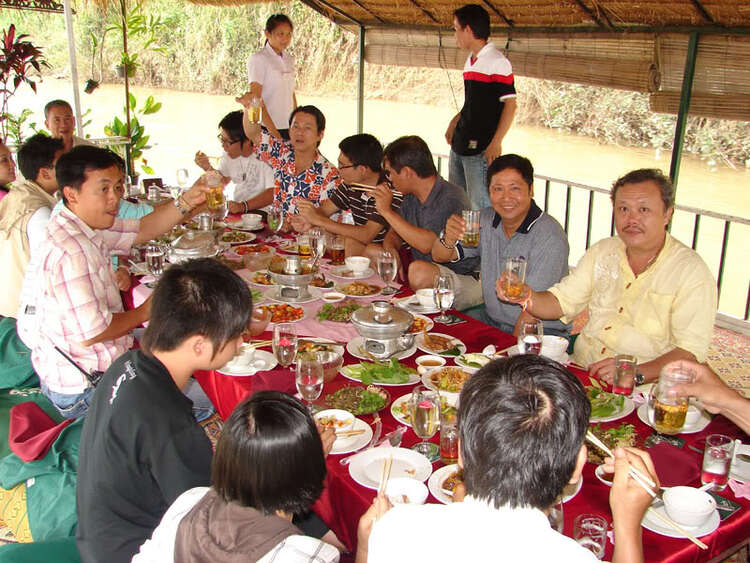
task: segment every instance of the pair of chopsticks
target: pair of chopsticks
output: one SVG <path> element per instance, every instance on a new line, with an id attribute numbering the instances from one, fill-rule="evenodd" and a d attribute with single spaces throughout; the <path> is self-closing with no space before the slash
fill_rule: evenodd
<path id="1" fill-rule="evenodd" d="M 369 192 L 375 189 L 377 187 L 376 186 L 358 183 L 351 182 L 346 184 L 351 188 L 356 191 Z"/>
<path id="2" fill-rule="evenodd" d="M 363 434 L 365 431 L 365 429 L 357 429 L 355 430 L 350 430 L 338 432 L 336 432 L 336 437 L 339 438 L 344 438 L 351 437 Z"/>
<path id="3" fill-rule="evenodd" d="M 707 545 L 695 537 L 670 518 L 662 514 L 655 509 L 649 508 L 653 515 L 682 534 L 693 543 L 704 550 L 708 549 Z M 654 498 L 657 498 L 657 494 L 652 489 L 656 487 L 656 483 L 647 476 L 631 465 L 629 468 L 629 475 Z M 589 430 L 586 435 L 586 439 L 601 450 L 610 457 L 614 458 L 613 452 L 597 437 Z"/>
<path id="4" fill-rule="evenodd" d="M 386 486 L 390 475 L 392 463 L 392 456 L 390 455 L 383 460 L 381 475 L 380 481 L 378 489 L 378 494 L 385 493 Z"/>
<path id="5" fill-rule="evenodd" d="M 272 340 L 261 340 L 259 341 L 248 341 L 247 344 L 251 345 L 254 347 L 260 347 L 267 346 L 272 344 Z"/>

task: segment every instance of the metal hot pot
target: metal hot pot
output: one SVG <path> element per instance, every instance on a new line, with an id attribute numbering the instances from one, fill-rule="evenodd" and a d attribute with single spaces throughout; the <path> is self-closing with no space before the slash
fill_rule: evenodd
<path id="1" fill-rule="evenodd" d="M 352 322 L 357 330 L 364 339 L 363 351 L 378 359 L 386 359 L 403 350 L 407 350 L 413 346 L 415 335 L 408 332 L 413 322 L 412 314 L 383 300 L 376 300 L 369 306 L 358 309 L 352 315 Z"/>
<path id="2" fill-rule="evenodd" d="M 191 230 L 187 230 L 186 232 L 171 243 L 168 258 L 171 263 L 181 263 L 195 258 L 214 257 L 222 250 L 217 246 L 213 233 L 209 232 Z"/>
<path id="3" fill-rule="evenodd" d="M 281 301 L 292 303 L 298 303 L 310 300 L 309 284 L 318 272 L 317 267 L 301 260 L 299 256 L 290 255 L 283 258 L 279 257 L 272 260 L 268 270 L 274 282 L 279 286 L 272 298 Z"/>

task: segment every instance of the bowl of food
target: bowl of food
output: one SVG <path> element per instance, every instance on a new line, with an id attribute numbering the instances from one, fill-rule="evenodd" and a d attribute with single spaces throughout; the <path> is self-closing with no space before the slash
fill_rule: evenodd
<path id="1" fill-rule="evenodd" d="M 249 270 L 253 271 L 262 270 L 268 268 L 276 251 L 273 247 L 266 245 L 245 245 L 234 250 L 242 256 L 245 267 Z"/>
<path id="2" fill-rule="evenodd" d="M 319 358 L 323 366 L 324 380 L 326 383 L 332 381 L 336 376 L 343 365 L 343 350 L 340 352 L 322 352 L 319 354 Z"/>
<path id="3" fill-rule="evenodd" d="M 247 229 L 254 229 L 260 226 L 262 222 L 262 216 L 257 213 L 247 213 L 241 215 L 241 222 L 243 227 Z"/>
<path id="4" fill-rule="evenodd" d="M 695 528 L 704 524 L 716 509 L 716 502 L 714 498 L 706 492 L 696 488 L 684 486 L 675 486 L 665 490 L 663 497 L 666 512 L 674 521 L 683 526 Z"/>
<path id="5" fill-rule="evenodd" d="M 424 288 L 416 291 L 416 295 L 417 299 L 422 307 L 426 309 L 435 307 L 434 293 L 432 288 Z"/>
<path id="6" fill-rule="evenodd" d="M 323 365 L 324 381 L 327 383 L 335 378 L 343 364 L 344 347 L 331 341 L 320 341 L 313 339 L 308 340 L 306 339 L 301 341 L 298 345 L 297 357 L 303 357 L 307 356 L 316 358 Z"/>
<path id="7" fill-rule="evenodd" d="M 321 299 L 326 303 L 333 303 L 341 301 L 347 297 L 342 293 L 333 291 L 322 294 Z"/>
<path id="8" fill-rule="evenodd" d="M 440 356 L 434 355 L 423 355 L 416 358 L 417 370 L 420 375 L 423 375 L 431 371 L 439 368 L 445 365 L 446 359 Z"/>
<path id="9" fill-rule="evenodd" d="M 385 494 L 392 504 L 424 504 L 428 495 L 428 490 L 424 483 L 415 479 L 407 477 L 388 479 L 385 490 Z"/>
<path id="10" fill-rule="evenodd" d="M 422 382 L 429 388 L 436 390 L 440 393 L 441 398 L 445 398 L 446 402 L 449 406 L 456 407 L 462 387 L 471 376 L 472 374 L 465 370 L 458 367 L 451 366 L 432 370 L 422 376 Z"/>
<path id="11" fill-rule="evenodd" d="M 345 410 L 339 409 L 325 409 L 315 414 L 314 417 L 315 421 L 321 426 L 325 428 L 331 428 L 337 432 L 345 431 L 351 429 L 355 421 L 355 416 L 351 413 Z"/>
<path id="12" fill-rule="evenodd" d="M 350 256 L 345 259 L 345 264 L 350 270 L 356 274 L 361 274 L 365 272 L 368 268 L 370 264 L 370 259 L 366 257 L 362 256 Z"/>

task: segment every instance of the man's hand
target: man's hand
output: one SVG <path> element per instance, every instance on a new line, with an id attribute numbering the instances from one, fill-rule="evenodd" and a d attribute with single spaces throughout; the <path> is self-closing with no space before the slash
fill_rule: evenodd
<path id="1" fill-rule="evenodd" d="M 383 184 L 379 184 L 369 193 L 374 197 L 377 211 L 380 215 L 385 216 L 391 209 L 393 197 L 393 193 L 388 187 Z"/>
<path id="2" fill-rule="evenodd" d="M 331 450 L 336 439 L 335 429 L 328 427 L 324 427 L 320 425 L 316 422 L 316 426 L 323 446 L 324 456 L 328 456 Z"/>
<path id="3" fill-rule="evenodd" d="M 496 282 L 496 291 L 497 295 L 500 300 L 521 305 L 527 301 L 532 296 L 532 290 L 528 285 L 524 284 L 520 295 L 512 297 L 508 295 L 507 291 L 508 281 L 508 272 L 503 272 Z"/>
<path id="4" fill-rule="evenodd" d="M 115 276 L 119 290 L 122 291 L 127 291 L 131 286 L 131 279 L 130 274 L 128 270 L 125 266 L 119 266 L 115 272 Z"/>
<path id="5" fill-rule="evenodd" d="M 466 229 L 466 224 L 463 218 L 459 215 L 453 214 L 447 220 L 445 228 L 445 241 L 447 245 L 452 246 L 462 239 Z"/>
<path id="6" fill-rule="evenodd" d="M 237 214 L 245 212 L 245 207 L 243 202 L 228 201 L 227 205 L 229 213 Z"/>
<path id="7" fill-rule="evenodd" d="M 294 231 L 302 233 L 308 231 L 312 228 L 312 224 L 304 218 L 299 215 L 293 215 L 289 217 L 289 223 Z"/>
<path id="8" fill-rule="evenodd" d="M 311 201 L 304 199 L 300 199 L 297 204 L 298 213 L 300 217 L 313 226 L 317 225 L 321 216 L 320 215 L 316 206 Z"/>
<path id="9" fill-rule="evenodd" d="M 451 120 L 447 129 L 445 133 L 445 138 L 448 144 L 452 146 L 452 140 L 458 120 L 460 116 L 460 112 Z"/>
<path id="10" fill-rule="evenodd" d="M 630 528 L 640 528 L 640 523 L 646 510 L 652 501 L 652 497 L 629 474 L 629 469 L 631 465 L 650 478 L 656 483 L 658 489 L 660 485 L 654 466 L 649 454 L 641 450 L 629 447 L 625 448 L 617 447 L 614 451 L 614 459 L 605 457 L 604 468 L 605 473 L 614 473 L 614 479 L 610 494 L 610 504 L 614 519 L 619 523 Z"/>
<path id="11" fill-rule="evenodd" d="M 498 157 L 502 155 L 502 141 L 496 141 L 493 139 L 487 147 L 484 152 L 485 157 L 489 165 Z"/>
<path id="12" fill-rule="evenodd" d="M 729 387 L 706 365 L 684 360 L 680 360 L 666 365 L 665 368 L 674 368 L 693 371 L 696 375 L 693 383 L 676 385 L 673 389 L 678 396 L 699 398 L 706 409 L 712 413 L 719 413 L 731 403 L 743 397 L 739 392 Z"/>
<path id="13" fill-rule="evenodd" d="M 235 98 L 235 101 L 241 104 L 244 108 L 248 108 L 251 104 L 251 102 L 255 96 L 249 91 L 240 96 Z"/>
<path id="14" fill-rule="evenodd" d="M 192 208 L 194 208 L 206 201 L 206 194 L 209 190 L 209 189 L 203 176 L 197 180 L 189 190 L 183 192 L 182 196 L 185 202 Z"/>
<path id="15" fill-rule="evenodd" d="M 609 357 L 593 363 L 589 365 L 589 376 L 599 379 L 610 385 L 613 385 L 615 370 L 615 364 L 614 357 Z"/>
<path id="16" fill-rule="evenodd" d="M 195 155 L 195 162 L 199 167 L 205 171 L 208 171 L 212 169 L 209 158 L 206 154 L 201 151 L 197 151 Z"/>
<path id="17" fill-rule="evenodd" d="M 358 536 L 357 563 L 364 563 L 366 559 L 368 544 L 374 522 L 385 514 L 392 506 L 386 496 L 382 493 L 378 493 L 369 509 L 363 514 L 359 521 L 357 534 Z"/>

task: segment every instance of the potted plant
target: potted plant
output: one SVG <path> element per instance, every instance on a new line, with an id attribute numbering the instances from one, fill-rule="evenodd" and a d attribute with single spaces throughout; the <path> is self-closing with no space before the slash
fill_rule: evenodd
<path id="1" fill-rule="evenodd" d="M 116 72 L 120 78 L 124 78 L 127 72 L 128 79 L 134 76 L 135 72 L 139 65 L 136 61 L 138 57 L 138 53 L 130 54 L 122 51 L 121 56 L 120 64 L 115 67 Z"/>

